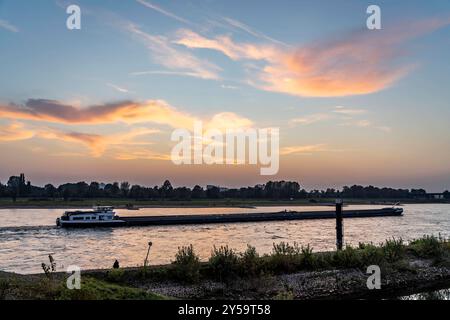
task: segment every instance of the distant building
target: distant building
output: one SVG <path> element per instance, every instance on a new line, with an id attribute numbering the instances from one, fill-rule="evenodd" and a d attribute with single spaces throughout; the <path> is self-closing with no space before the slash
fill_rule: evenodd
<path id="1" fill-rule="evenodd" d="M 414 194 L 413 192 L 412 196 L 414 199 L 431 200 L 441 200 L 445 199 L 444 194 L 442 193 L 418 193 Z"/>
<path id="2" fill-rule="evenodd" d="M 219 190 L 219 192 L 225 192 L 229 190 L 229 188 L 213 185 L 207 185 L 206 188 L 206 190 L 210 190 L 214 188 L 218 188 Z"/>
<path id="3" fill-rule="evenodd" d="M 426 194 L 429 199 L 441 200 L 444 199 L 444 194 L 442 193 L 428 193 Z"/>

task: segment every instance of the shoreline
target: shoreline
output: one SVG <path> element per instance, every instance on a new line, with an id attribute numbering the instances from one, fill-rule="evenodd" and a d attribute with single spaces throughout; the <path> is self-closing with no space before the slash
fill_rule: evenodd
<path id="1" fill-rule="evenodd" d="M 281 200 L 277 201 L 235 201 L 231 200 L 215 201 L 191 201 L 173 201 L 150 203 L 152 201 L 136 201 L 118 200 L 97 199 L 93 200 L 82 200 L 83 203 L 76 203 L 79 201 L 71 201 L 60 203 L 63 201 L 56 201 L 59 203 L 35 203 L 38 201 L 31 201 L 27 203 L 22 202 L 16 204 L 11 201 L 11 203 L 5 203 L 0 199 L 0 210 L 9 209 L 88 209 L 95 205 L 106 205 L 115 207 L 117 209 L 127 209 L 126 205 L 129 203 L 135 207 L 144 209 L 149 208 L 224 208 L 253 209 L 257 207 L 297 206 L 301 207 L 330 206 L 330 207 L 335 205 L 333 201 L 314 202 Z M 344 205 L 369 205 L 392 206 L 399 201 L 401 205 L 406 204 L 450 204 L 450 201 L 407 201 L 385 200 L 373 201 L 353 199 L 344 199 Z"/>
<path id="2" fill-rule="evenodd" d="M 111 287 L 120 294 L 115 298 L 122 299 L 132 299 L 136 297 L 197 300 L 332 300 L 355 299 L 395 299 L 406 296 L 445 289 L 446 297 L 450 288 L 450 242 L 445 239 L 427 236 L 405 244 L 400 240 L 388 240 L 379 246 L 368 244 L 362 244 L 358 247 L 347 247 L 342 251 L 313 252 L 307 247 L 290 246 L 286 243 L 275 246 L 272 254 L 259 256 L 251 246 L 242 254 L 225 247 L 215 250 L 208 261 L 200 262 L 192 247 L 182 247 L 171 264 L 130 267 L 111 269 L 96 269 L 81 271 L 82 290 L 68 290 L 64 285 L 69 274 L 62 272 L 50 272 L 35 274 L 20 274 L 0 271 L 0 299 L 42 299 L 87 300 L 112 299 L 103 292 L 110 292 Z M 381 289 L 369 289 L 367 284 L 372 272 L 367 272 L 368 266 L 379 265 Z"/>
<path id="3" fill-rule="evenodd" d="M 416 294 L 450 289 L 450 267 L 433 267 L 427 266 L 408 271 L 392 271 L 381 278 L 381 289 L 368 290 L 367 285 L 367 274 L 358 268 L 339 269 L 315 271 L 305 271 L 245 279 L 241 278 L 225 282 L 210 279 L 206 279 L 194 284 L 166 279 L 144 279 L 136 274 L 140 272 L 138 267 L 120 268 L 128 279 L 112 279 L 112 269 L 99 269 L 82 271 L 82 277 L 125 288 L 131 288 L 146 293 L 153 294 L 170 299 L 194 300 L 326 300 L 381 299 L 395 299 Z M 43 282 L 49 281 L 44 273 L 34 274 L 22 274 L 0 271 L 0 281 L 10 281 L 20 285 L 24 283 L 41 287 Z M 54 274 L 50 281 L 65 283 L 68 275 L 64 273 Z M 148 270 L 160 268 L 162 266 L 149 266 Z M 4 296 L 0 298 L 8 300 L 8 296 Z"/>

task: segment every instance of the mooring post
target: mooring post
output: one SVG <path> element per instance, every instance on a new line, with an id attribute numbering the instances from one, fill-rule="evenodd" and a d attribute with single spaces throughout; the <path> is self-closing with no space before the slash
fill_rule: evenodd
<path id="1" fill-rule="evenodd" d="M 144 261 L 144 268 L 147 266 L 149 253 L 152 245 L 152 244 L 151 240 L 149 243 L 148 241 L 148 249 L 146 257 Z"/>
<path id="2" fill-rule="evenodd" d="M 343 222 L 342 209 L 343 203 L 342 199 L 336 199 L 336 240 L 337 250 L 342 250 L 343 246 Z"/>

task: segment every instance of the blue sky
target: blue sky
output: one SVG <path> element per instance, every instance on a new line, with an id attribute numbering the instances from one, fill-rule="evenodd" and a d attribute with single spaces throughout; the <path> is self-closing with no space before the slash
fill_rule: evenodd
<path id="1" fill-rule="evenodd" d="M 48 113 L 32 120 L 28 115 L 12 116 L 11 106 L 30 110 L 29 98 L 43 102 L 50 100 L 84 110 L 92 106 L 125 101 L 144 104 L 148 101 L 162 101 L 183 115 L 207 120 L 218 114 L 230 113 L 237 119 L 248 119 L 257 127 L 277 126 L 281 128 L 281 146 L 298 152 L 284 153 L 278 178 L 300 180 L 308 187 L 340 186 L 351 183 L 386 185 L 401 187 L 421 186 L 438 191 L 450 187 L 449 89 L 450 75 L 450 2 L 444 1 L 287 1 L 44 1 L 0 0 L 0 105 L 4 105 L 9 115 L 0 113 L 0 122 L 5 138 L 0 141 L 1 148 L 12 153 L 2 164 L 1 181 L 17 171 L 26 171 L 40 183 L 73 179 L 128 179 L 141 183 L 152 184 L 167 177 L 180 184 L 208 183 L 213 174 L 216 183 L 229 185 L 252 184 L 267 180 L 250 167 L 244 174 L 234 168 L 200 168 L 195 180 L 188 174 L 192 168 L 176 168 L 156 157 L 139 157 L 143 150 L 120 149 L 137 157 L 124 162 L 107 142 L 103 154 L 93 156 L 89 149 L 95 147 L 91 141 L 55 139 L 54 131 L 86 136 L 101 135 L 103 141 L 111 141 L 109 137 L 139 128 L 160 130 L 157 134 L 149 133 L 148 153 L 161 155 L 170 151 L 170 132 L 175 126 L 169 121 L 155 123 L 154 118 L 138 124 L 57 121 L 47 119 Z M 366 9 L 369 4 L 380 5 L 383 30 L 366 30 Z M 66 6 L 78 3 L 82 12 L 82 30 L 66 29 Z M 53 173 L 46 172 L 45 166 L 61 163 L 61 158 L 77 167 L 71 177 L 57 164 Z M 141 174 L 150 167 L 162 168 L 158 173 Z M 20 157 L 41 159 L 37 163 L 32 161 L 16 161 Z M 96 170 L 107 161 L 109 170 Z M 85 165 L 77 165 L 83 152 Z"/>

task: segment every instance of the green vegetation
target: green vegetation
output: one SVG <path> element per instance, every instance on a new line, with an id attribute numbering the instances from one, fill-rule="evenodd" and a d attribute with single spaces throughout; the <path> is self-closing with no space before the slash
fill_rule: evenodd
<path id="1" fill-rule="evenodd" d="M 126 286 L 107 282 L 93 277 L 82 277 L 81 288 L 78 290 L 67 290 L 65 278 L 60 276 L 51 279 L 46 277 L 32 276 L 13 276 L 6 278 L 0 278 L 0 300 L 7 299 L 13 299 L 56 300 L 113 300 L 122 299 L 145 300 L 167 299 L 167 297 L 147 292 L 141 289 Z"/>
<path id="2" fill-rule="evenodd" d="M 238 254 L 232 249 L 227 246 L 222 246 L 218 248 L 214 247 L 211 256 L 209 260 L 209 265 L 211 269 L 212 273 L 217 279 L 222 280 L 227 280 L 234 277 L 238 274 L 240 261 Z"/>
<path id="3" fill-rule="evenodd" d="M 175 257 L 175 261 L 173 263 L 175 267 L 174 271 L 177 278 L 180 280 L 187 282 L 194 282 L 198 280 L 200 275 L 200 261 L 199 257 L 195 253 L 192 245 L 185 247 L 180 247 Z"/>
<path id="4" fill-rule="evenodd" d="M 442 260 L 444 256 L 449 254 L 450 244 L 449 240 L 442 238 L 440 234 L 439 237 L 429 236 L 427 235 L 420 239 L 414 240 L 411 242 L 409 248 L 413 251 L 416 256 L 423 258 L 433 258 L 438 262 Z"/>
<path id="5" fill-rule="evenodd" d="M 118 283 L 122 282 L 124 280 L 125 270 L 120 268 L 116 269 L 112 269 L 107 272 L 106 279 L 111 282 Z"/>
<path id="6" fill-rule="evenodd" d="M 255 248 L 249 245 L 242 254 L 227 246 L 214 247 L 210 257 L 207 262 L 200 262 L 198 257 L 195 253 L 192 245 L 180 248 L 172 265 L 153 267 L 149 268 L 146 278 L 155 280 L 170 279 L 177 281 L 188 282 L 202 281 L 204 279 L 212 279 L 226 282 L 240 278 L 251 278 L 292 273 L 302 271 L 314 271 L 338 269 L 359 269 L 364 272 L 369 265 L 378 265 L 382 268 L 401 271 L 410 271 L 414 268 L 409 265 L 409 261 L 426 258 L 436 265 L 442 264 L 447 265 L 450 260 L 450 241 L 441 237 L 425 236 L 407 243 L 400 239 L 390 239 L 378 245 L 370 243 L 360 243 L 357 247 L 347 246 L 342 250 L 330 252 L 314 252 L 310 246 L 300 246 L 296 243 L 291 244 L 284 242 L 273 244 L 273 248 L 270 254 L 259 255 Z"/>
<path id="7" fill-rule="evenodd" d="M 94 299 L 159 299 L 168 298 L 142 290 L 146 283 L 172 281 L 176 283 L 201 283 L 206 280 L 217 280 L 228 284 L 242 281 L 242 284 L 261 283 L 269 283 L 276 275 L 308 271 L 346 269 L 361 270 L 364 274 L 369 265 L 379 265 L 386 273 L 397 272 L 413 275 L 418 272 L 416 261 L 421 260 L 420 264 L 426 267 L 430 265 L 450 268 L 450 240 L 439 236 L 425 236 L 409 242 L 394 238 L 377 245 L 370 243 L 360 243 L 357 247 L 347 246 L 342 250 L 331 252 L 314 252 L 310 246 L 303 247 L 295 243 L 291 245 L 285 242 L 274 244 L 271 254 L 259 255 L 254 247 L 248 246 L 244 252 L 240 253 L 228 246 L 214 247 L 207 262 L 201 262 L 192 245 L 180 247 L 172 264 L 159 266 L 148 266 L 144 268 L 130 268 L 93 271 L 82 275 L 81 290 L 70 290 L 65 287 L 66 274 L 57 272 L 52 268 L 53 258 L 49 257 L 50 264 L 43 267 L 47 272 L 40 275 L 28 276 L 14 275 L 0 272 L 0 299 L 73 299 L 77 300 Z M 278 293 L 277 299 L 292 299 L 293 295 L 291 288 L 287 287 Z"/>
<path id="8" fill-rule="evenodd" d="M 124 299 L 133 300 L 161 300 L 167 298 L 160 295 L 149 293 L 140 289 L 108 283 L 94 278 L 89 277 L 87 278 L 83 278 L 80 290 L 68 290 L 65 285 L 61 287 L 56 298 L 63 300 L 126 300 Z"/>
<path id="9" fill-rule="evenodd" d="M 233 203 L 237 205 L 247 203 L 262 205 L 269 205 L 274 202 L 291 203 L 318 203 L 333 202 L 337 198 L 354 199 L 359 203 L 383 202 L 387 200 L 392 203 L 397 201 L 408 202 L 448 202 L 450 195 L 449 191 L 443 192 L 442 199 L 438 200 L 423 189 L 399 189 L 354 185 L 350 187 L 345 186 L 340 190 L 331 189 L 307 191 L 301 188 L 300 183 L 293 181 L 269 181 L 264 184 L 239 188 L 222 188 L 218 186 L 209 186 L 205 189 L 197 184 L 194 188 L 182 187 L 175 187 L 167 180 L 160 186 L 151 186 L 131 185 L 127 182 L 102 183 L 95 181 L 88 183 L 84 181 L 62 184 L 57 187 L 50 184 L 43 186 L 36 186 L 26 179 L 23 173 L 18 176 L 11 176 L 5 185 L 0 183 L 0 207 L 17 206 L 67 206 L 118 205 L 124 206 L 128 204 L 138 205 L 167 205 L 167 202 L 193 206 L 201 204 L 215 206 L 222 204 Z M 356 201 L 354 200 L 346 200 L 348 204 Z"/>
<path id="10" fill-rule="evenodd" d="M 441 237 L 425 236 L 423 238 L 411 241 L 408 245 L 401 239 L 389 239 L 377 246 L 371 243 L 360 243 L 358 247 L 346 246 L 343 250 L 332 252 L 320 252 L 314 253 L 310 246 L 303 247 L 295 243 L 291 245 L 285 242 L 274 244 L 272 253 L 260 256 L 254 247 L 249 246 L 244 253 L 239 253 L 227 246 L 215 247 L 208 262 L 202 266 L 198 261 L 195 265 L 200 274 L 200 278 L 212 278 L 226 281 L 230 279 L 239 277 L 246 278 L 261 275 L 273 275 L 285 273 L 291 273 L 304 270 L 320 270 L 353 268 L 360 269 L 365 272 L 367 266 L 375 264 L 381 267 L 406 270 L 410 269 L 405 260 L 411 258 L 430 258 L 435 265 L 449 260 L 450 252 L 449 241 Z M 182 263 L 178 266 L 182 268 Z"/>

